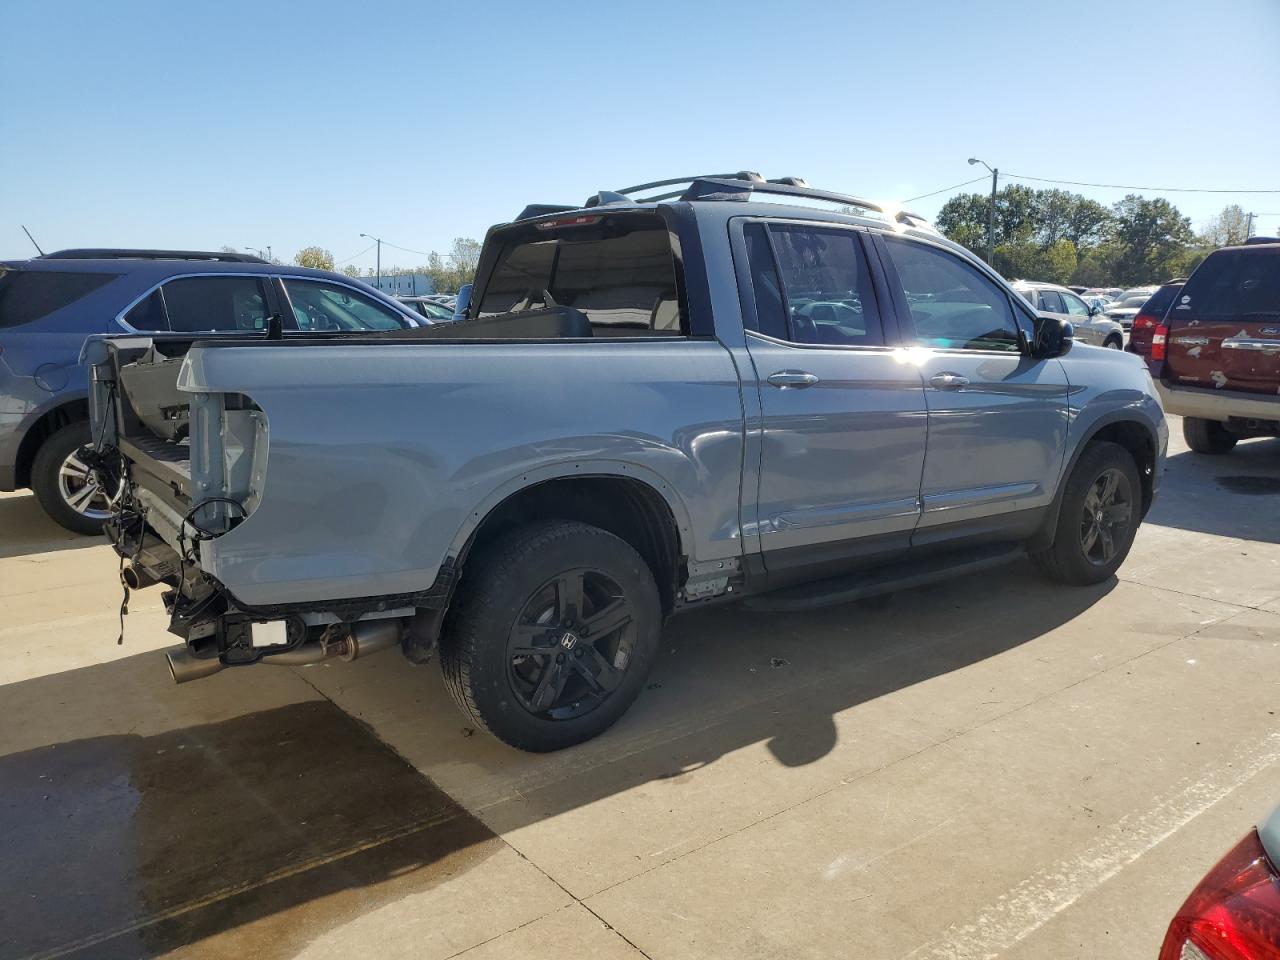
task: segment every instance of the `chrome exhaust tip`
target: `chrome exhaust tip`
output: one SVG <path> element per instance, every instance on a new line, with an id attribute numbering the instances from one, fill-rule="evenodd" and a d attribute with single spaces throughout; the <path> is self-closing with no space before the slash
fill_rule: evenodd
<path id="1" fill-rule="evenodd" d="M 184 644 L 168 649 L 165 654 L 169 670 L 175 683 L 180 684 L 210 676 L 221 671 L 226 666 L 216 657 L 203 659 L 194 657 Z"/>

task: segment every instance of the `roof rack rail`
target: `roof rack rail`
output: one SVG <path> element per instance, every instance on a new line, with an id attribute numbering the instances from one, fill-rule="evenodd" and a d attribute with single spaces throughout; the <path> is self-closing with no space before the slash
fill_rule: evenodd
<path id="1" fill-rule="evenodd" d="M 754 193 L 820 200 L 856 207 L 879 213 L 885 212 L 880 204 L 863 198 L 809 187 L 801 178 L 788 177 L 760 182 L 742 180 L 734 178 L 708 178 L 696 179 L 679 197 L 683 200 L 741 200 Z"/>
<path id="2" fill-rule="evenodd" d="M 243 253 L 172 250 L 110 248 L 72 248 L 45 254 L 37 259 L 68 260 L 111 259 L 181 260 L 204 260 L 240 263 L 253 263 L 264 264 L 269 262 L 257 256 Z"/>
<path id="3" fill-rule="evenodd" d="M 765 180 L 759 173 L 744 170 L 735 173 L 702 175 L 658 180 L 610 191 L 603 191 L 586 201 L 585 208 L 630 200 L 630 195 L 660 188 L 684 185 L 679 189 L 665 191 L 654 195 L 637 198 L 634 202 L 655 202 L 678 198 L 682 200 L 720 200 L 743 199 L 753 193 L 822 200 L 882 213 L 884 208 L 879 204 L 864 198 L 813 188 L 802 178 L 790 176 Z"/>

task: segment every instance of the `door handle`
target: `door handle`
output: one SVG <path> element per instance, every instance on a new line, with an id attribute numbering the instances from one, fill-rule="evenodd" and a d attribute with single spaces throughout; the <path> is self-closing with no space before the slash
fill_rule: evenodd
<path id="1" fill-rule="evenodd" d="M 967 377 L 951 372 L 944 372 L 933 375 L 930 379 L 930 384 L 938 389 L 958 389 L 962 387 L 967 386 L 970 382 Z"/>
<path id="2" fill-rule="evenodd" d="M 810 387 L 818 383 L 820 378 L 809 372 L 793 370 L 785 370 L 773 373 L 767 379 L 770 384 L 781 389 L 794 388 L 798 389 Z"/>

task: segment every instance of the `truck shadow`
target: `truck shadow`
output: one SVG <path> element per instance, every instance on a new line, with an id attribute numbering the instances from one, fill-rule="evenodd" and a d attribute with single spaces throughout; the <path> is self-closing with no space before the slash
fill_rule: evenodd
<path id="1" fill-rule="evenodd" d="M 1147 519 L 1148 523 L 1222 536 L 1280 544 L 1280 439 L 1267 438 L 1241 442 L 1230 454 L 1219 456 L 1205 455 L 1187 451 L 1171 455 L 1168 459 L 1159 497 Z"/>
<path id="2" fill-rule="evenodd" d="M 51 520 L 30 491 L 0 495 L 0 558 L 23 556 L 102 545 L 106 541 L 100 536 L 83 536 L 67 530 Z"/>
<path id="3" fill-rule="evenodd" d="M 841 748 L 830 777 L 858 769 L 858 753 L 893 735 L 856 718 L 853 708 L 1006 653 L 1083 613 L 1116 586 L 1060 589 L 1041 583 L 1025 564 L 1019 563 L 901 596 L 887 606 L 854 605 L 803 614 L 761 614 L 734 607 L 698 611 L 671 622 L 646 693 L 615 728 L 593 742 L 553 756 L 522 754 L 470 730 L 446 697 L 435 668 L 413 668 L 393 653 L 301 674 L 328 698 L 255 709 L 253 687 L 296 679 L 272 668 L 228 671 L 195 687 L 173 688 L 156 652 L 4 686 L 7 723 L 20 716 L 27 731 L 69 730 L 56 744 L 44 733 L 6 733 L 0 743 L 38 743 L 0 757 L 0 806 L 7 825 L 1 839 L 0 955 L 153 956 L 184 947 L 183 956 L 294 956 L 306 943 L 362 913 L 463 876 L 503 848 L 497 836 L 644 788 L 675 790 L 731 754 L 763 744 L 774 763 L 757 768 L 773 792 Z M 609 829 L 624 848 L 647 842 L 643 824 L 614 823 Z M 977 724 L 982 706 L 951 703 L 957 727 Z M 169 719 L 174 714 L 231 718 L 182 726 Z M 672 793 L 660 803 L 676 806 L 701 802 Z"/>

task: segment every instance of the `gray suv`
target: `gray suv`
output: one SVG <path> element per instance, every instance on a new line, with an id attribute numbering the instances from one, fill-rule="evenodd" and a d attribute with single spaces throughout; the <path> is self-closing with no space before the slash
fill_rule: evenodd
<path id="1" fill-rule="evenodd" d="M 322 330 L 402 330 L 424 322 L 398 303 L 359 282 L 333 273 L 271 264 L 249 255 L 216 252 L 101 249 L 62 250 L 27 261 L 0 261 L 0 492 L 31 487 L 49 515 L 64 527 L 80 533 L 98 533 L 109 514 L 110 491 L 104 490 L 76 452 L 89 441 L 88 378 L 78 359 L 87 336 L 106 333 L 206 332 L 213 336 L 265 332 L 270 317 L 279 314 L 286 335 Z"/>
<path id="2" fill-rule="evenodd" d="M 665 618 L 688 609 L 743 599 L 782 612 L 892 591 L 1028 554 L 1050 578 L 1075 585 L 1113 576 L 1157 492 L 1168 436 L 1162 411 L 1142 361 L 1126 352 L 1072 347 L 1070 323 L 1038 314 L 995 273 L 955 243 L 896 221 L 868 201 L 744 173 L 602 191 L 583 206 L 541 205 L 489 231 L 460 321 L 394 334 L 340 334 L 278 343 L 260 338 L 131 337 L 93 344 L 95 456 L 105 480 L 126 485 L 109 529 L 134 584 L 166 583 L 172 630 L 184 641 L 168 654 L 175 680 L 196 679 L 232 665 L 309 663 L 397 647 L 415 664 L 439 654 L 448 688 L 471 721 L 524 750 L 555 750 L 594 736 L 616 721 L 643 688 Z"/>

